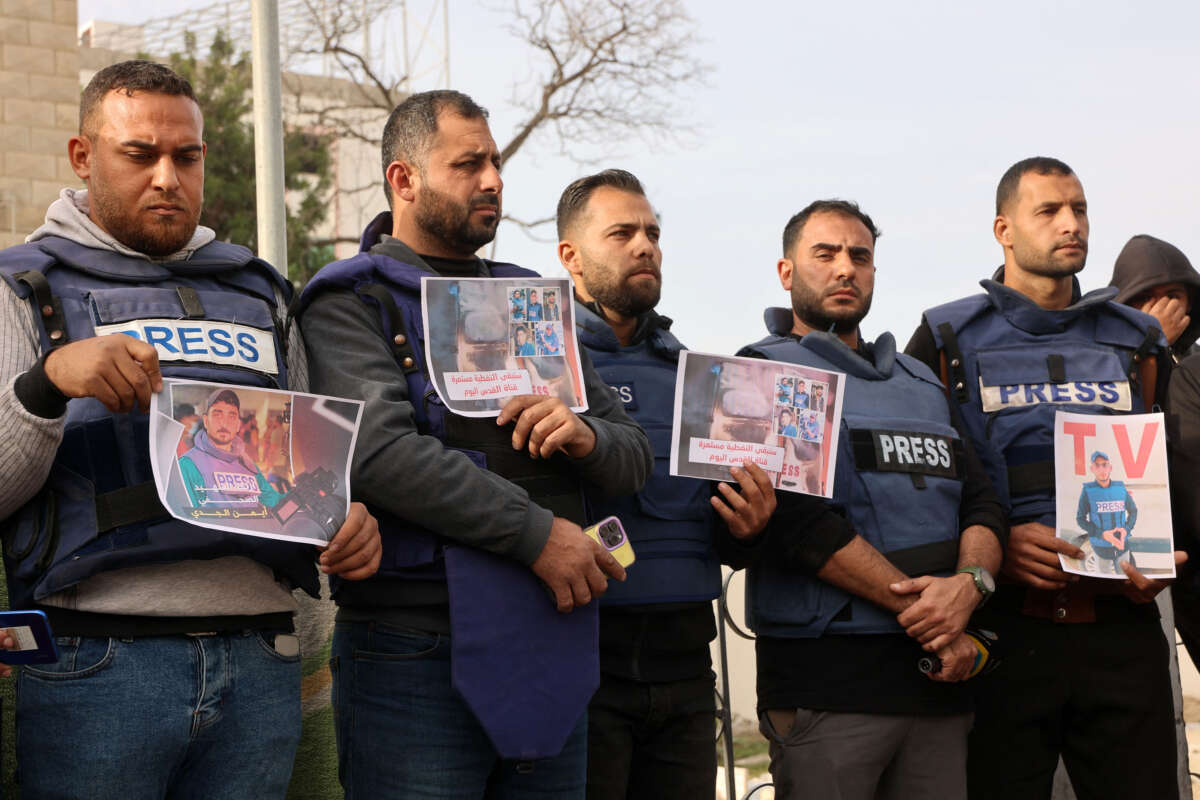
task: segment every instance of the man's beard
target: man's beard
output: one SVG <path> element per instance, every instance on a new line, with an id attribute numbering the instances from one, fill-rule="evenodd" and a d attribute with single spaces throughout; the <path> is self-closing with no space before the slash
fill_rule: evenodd
<path id="1" fill-rule="evenodd" d="M 423 231 L 436 238 L 450 249 L 467 254 L 473 253 L 494 238 L 499 221 L 499 199 L 495 195 L 479 193 L 472 197 L 469 205 L 461 204 L 448 195 L 440 192 L 426 185 L 421 190 L 415 208 L 415 221 Z M 481 207 L 496 208 L 496 216 L 485 222 L 477 223 L 472 221 L 472 210 Z"/>
<path id="2" fill-rule="evenodd" d="M 95 187 L 97 182 L 93 182 L 88 191 L 89 208 L 99 222 L 100 226 L 118 241 L 133 250 L 155 258 L 165 257 L 181 250 L 192 238 L 198 225 L 200 209 L 190 210 L 183 199 L 175 195 L 165 194 L 153 201 L 181 206 L 185 210 L 175 217 L 162 217 L 152 214 L 147 222 L 139 220 L 140 214 L 128 215 L 118 199 Z"/>
<path id="3" fill-rule="evenodd" d="M 216 446 L 221 449 L 229 449 L 237 434 L 226 429 L 215 429 L 208 432 L 209 440 Z"/>
<path id="4" fill-rule="evenodd" d="M 582 249 L 580 253 L 586 281 L 586 290 L 600 306 L 626 318 L 636 317 L 654 308 L 661 299 L 661 281 L 639 281 L 635 284 L 619 276 L 618 271 L 601 261 L 593 259 Z M 659 274 L 659 268 L 648 259 L 633 266 L 634 270 L 650 268 Z"/>
<path id="5" fill-rule="evenodd" d="M 1059 241 L 1047 254 L 1027 246 L 1022 242 L 1013 241 L 1013 256 L 1016 263 L 1025 271 L 1043 277 L 1058 278 L 1075 275 L 1085 267 L 1087 252 L 1087 241 L 1078 239 Z M 1076 244 L 1081 247 L 1082 253 L 1077 264 L 1072 256 L 1066 260 L 1056 257 L 1057 249 L 1067 244 Z"/>
<path id="6" fill-rule="evenodd" d="M 823 296 L 814 291 L 800 281 L 793 278 L 791 291 L 792 307 L 795 315 L 814 331 L 831 331 L 838 334 L 845 334 L 854 332 L 863 318 L 868 314 L 872 300 L 872 293 L 861 295 L 862 308 L 840 308 L 831 312 L 825 310 L 822 306 Z M 832 291 L 837 291 L 852 285 L 844 284 L 833 287 Z"/>

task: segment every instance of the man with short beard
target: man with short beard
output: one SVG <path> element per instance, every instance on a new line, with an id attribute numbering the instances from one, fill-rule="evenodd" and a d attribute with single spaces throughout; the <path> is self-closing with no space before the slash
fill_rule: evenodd
<path id="1" fill-rule="evenodd" d="M 563 191 L 557 209 L 559 260 L 575 281 L 577 326 L 580 342 L 630 415 L 646 430 L 655 452 L 655 469 L 644 487 L 633 497 L 614 497 L 599 491 L 588 491 L 589 521 L 594 523 L 614 515 L 621 520 L 638 557 L 625 583 L 612 587 L 603 599 L 600 620 L 601 684 L 588 709 L 588 800 L 692 800 L 714 794 L 716 768 L 713 727 L 715 707 L 709 643 L 716 635 L 711 601 L 721 592 L 719 558 L 713 547 L 714 524 L 739 536 L 757 534 L 775 506 L 774 492 L 766 473 L 754 464 L 734 469 L 740 492 L 721 482 L 714 498 L 709 481 L 669 476 L 671 431 L 678 360 L 683 346 L 669 330 L 673 321 L 655 312 L 661 289 L 660 225 L 639 181 L 628 171 L 611 169 L 576 180 Z"/>
<path id="2" fill-rule="evenodd" d="M 456 325 L 457 316 L 433 315 L 422 324 L 421 280 L 429 276 L 527 279 L 537 275 L 514 265 L 480 259 L 474 252 L 494 236 L 502 205 L 499 154 L 483 109 L 463 93 L 448 90 L 412 94 L 393 110 L 384 128 L 381 155 L 389 209 L 367 226 L 360 255 L 323 267 L 301 297 L 301 325 L 310 349 L 314 388 L 365 401 L 365 408 L 351 475 L 356 492 L 381 518 L 385 563 L 375 580 L 333 589 L 339 609 L 333 647 L 335 719 L 342 781 L 347 797 L 583 797 L 585 780 L 585 709 L 599 674 L 595 644 L 598 596 L 625 573 L 612 555 L 583 532 L 582 484 L 610 494 L 629 494 L 641 487 L 651 467 L 650 444 L 583 356 L 582 365 L 589 410 L 577 415 L 558 398 L 527 395 L 510 398 L 496 419 L 460 417 L 446 411 L 425 368 L 426 326 Z M 531 351 L 530 322 L 524 322 L 512 342 Z M 506 290 L 502 308 L 511 315 L 520 296 Z"/>
<path id="3" fill-rule="evenodd" d="M 283 798 L 301 730 L 300 657 L 293 627 L 297 587 L 318 597 L 317 553 L 311 546 L 200 528 L 170 517 L 159 501 L 152 474 L 146 410 L 165 377 L 307 390 L 304 344 L 285 318 L 292 287 L 274 269 L 241 246 L 215 241 L 214 231 L 201 225 L 205 152 L 202 113 L 188 82 L 164 65 L 128 60 L 97 71 L 80 98 L 80 132 L 67 143 L 68 160 L 87 190 L 64 189 L 27 243 L 0 252 L 0 425 L 6 445 L 0 464 L 0 515 L 11 608 L 44 610 L 58 641 L 58 661 L 20 669 L 17 694 L 18 781 L 24 797 L 162 797 Z M 319 559 L 323 569 L 350 579 L 372 575 L 379 562 L 379 532 L 361 504 L 355 502 L 344 525 Z M 228 434 L 237 437 L 236 408 Z"/>
<path id="4" fill-rule="evenodd" d="M 1088 206 L 1080 180 L 1063 161 L 1037 156 L 1017 162 L 1005 172 L 997 187 L 993 233 L 1003 250 L 1004 264 L 982 285 L 986 292 L 930 309 L 906 349 L 943 377 L 952 406 L 978 451 L 1012 522 L 1000 587 L 993 602 L 976 616 L 977 624 L 998 633 L 1004 650 L 1004 667 L 979 680 L 975 722 L 970 741 L 971 798 L 1049 798 L 1060 754 L 1079 797 L 1168 797 L 1177 794 L 1175 738 L 1167 650 L 1153 598 L 1168 582 L 1148 579 L 1129 563 L 1122 564 L 1127 581 L 1081 578 L 1061 570 L 1059 554 L 1080 558 L 1083 551 L 1056 536 L 1053 425 L 1057 410 L 1094 414 L 1145 413 L 1161 398 L 1170 361 L 1162 333 L 1153 317 L 1114 302 L 1115 287 L 1082 294 L 1075 276 L 1085 266 L 1089 231 Z M 1103 743 L 1120 742 L 1119 754 Z"/>
<path id="5" fill-rule="evenodd" d="M 769 308 L 764 316 L 771 335 L 740 350 L 739 355 L 803 365 L 846 376 L 839 387 L 843 399 L 833 498 L 780 494 L 778 508 L 760 537 L 726 542 L 747 566 L 747 621 L 756 634 L 759 727 L 770 743 L 771 773 L 780 798 L 964 798 L 966 794 L 966 739 L 971 720 L 968 692 L 961 684 L 975 664 L 976 648 L 962 632 L 970 615 L 989 596 L 1003 547 L 1004 517 L 980 465 L 955 428 L 941 384 L 927 367 L 897 351 L 890 332 L 865 342 L 858 327 L 870 308 L 875 277 L 874 253 L 878 233 L 870 217 L 846 200 L 814 201 L 787 223 L 777 270 L 782 287 L 791 294 L 791 308 Z M 918 669 L 919 660 L 937 656 L 927 676 Z"/>

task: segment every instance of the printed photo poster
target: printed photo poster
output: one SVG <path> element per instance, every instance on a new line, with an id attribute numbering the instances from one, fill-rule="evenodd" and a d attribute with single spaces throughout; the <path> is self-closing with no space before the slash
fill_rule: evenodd
<path id="1" fill-rule="evenodd" d="M 1175 574 L 1174 552 L 1163 413 L 1132 415 L 1089 415 L 1057 411 L 1055 419 L 1055 463 L 1057 535 L 1082 549 L 1085 555 L 1081 560 L 1059 555 L 1064 572 L 1102 578 L 1127 579 L 1121 564 L 1128 563 L 1150 578 L 1173 578 Z"/>
<path id="2" fill-rule="evenodd" d="M 670 471 L 672 475 L 726 481 L 732 480 L 730 468 L 750 459 L 769 473 L 778 490 L 831 497 L 841 417 L 843 374 L 786 363 L 685 351 L 681 353 L 677 376 Z"/>
<path id="3" fill-rule="evenodd" d="M 160 500 L 173 517 L 208 528 L 324 546 L 333 538 L 349 511 L 349 468 L 362 411 L 361 401 L 236 385 L 166 379 L 162 391 L 154 396 L 151 409 L 150 444 L 152 464 Z"/>
<path id="4" fill-rule="evenodd" d="M 573 319 L 573 288 L 569 279 L 529 278 L 422 278 L 422 304 L 427 366 L 439 397 L 451 412 L 468 417 L 495 417 L 508 399 L 515 395 L 534 394 L 559 398 L 577 413 L 588 409 Z"/>

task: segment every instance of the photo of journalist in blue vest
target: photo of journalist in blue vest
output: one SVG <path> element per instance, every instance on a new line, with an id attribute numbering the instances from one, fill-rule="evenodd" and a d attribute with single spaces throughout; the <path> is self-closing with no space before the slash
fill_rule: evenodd
<path id="1" fill-rule="evenodd" d="M 766 309 L 767 336 L 737 354 L 846 373 L 832 500 L 787 492 L 761 536 L 730 542 L 749 571 L 746 586 L 747 622 L 756 634 L 759 727 L 770 743 L 770 769 L 778 798 L 966 798 L 966 737 L 972 721 L 968 677 L 980 651 L 964 631 L 971 613 L 991 595 L 1006 533 L 1003 513 L 980 462 L 961 434 L 936 375 L 919 361 L 897 352 L 890 332 L 866 342 L 858 327 L 872 305 L 878 232 L 871 218 L 851 202 L 820 199 L 793 216 L 783 230 L 783 254 L 776 265 L 781 286 L 790 293 L 791 307 Z M 923 674 L 917 662 L 935 654 L 941 666 Z M 901 457 L 901 453 L 947 453 L 949 459 Z"/>
<path id="2" fill-rule="evenodd" d="M 618 496 L 639 490 L 651 470 L 650 443 L 583 355 L 581 360 L 589 410 L 577 416 L 560 398 L 526 394 L 509 399 L 495 419 L 448 414 L 427 374 L 421 299 L 421 278 L 523 278 L 537 275 L 516 265 L 481 259 L 474 253 L 494 238 L 501 212 L 500 156 L 483 109 L 463 93 L 448 90 L 412 94 L 393 110 L 382 133 L 384 191 L 390 208 L 367 226 L 358 256 L 325 266 L 304 289 L 300 312 L 314 387 L 366 403 L 350 477 L 355 494 L 379 516 L 385 556 L 378 576 L 360 584 L 339 583 L 332 591 L 339 607 L 331 661 L 340 775 L 347 797 L 583 798 L 585 789 L 586 705 L 599 682 L 597 598 L 626 573 L 604 546 L 584 534 L 583 485 Z M 528 317 L 531 292 L 509 292 L 510 313 Z"/>
<path id="3" fill-rule="evenodd" d="M 755 465 L 733 470 L 741 491 L 717 483 L 720 498 L 713 496 L 713 482 L 669 476 L 670 452 L 677 365 L 683 346 L 670 330 L 672 320 L 655 312 L 663 286 L 659 220 L 638 179 L 628 171 L 611 169 L 573 181 L 562 193 L 557 210 L 559 260 L 575 281 L 578 339 L 615 397 L 646 432 L 654 451 L 654 470 L 643 488 L 632 496 L 618 498 L 590 486 L 586 493 L 589 522 L 615 515 L 621 520 L 637 556 L 624 583 L 612 586 L 601 601 L 600 626 L 601 683 L 588 708 L 588 799 L 595 800 L 642 798 L 693 800 L 714 795 L 716 771 L 714 678 L 708 644 L 716 635 L 712 606 L 721 589 L 720 561 L 712 543 L 714 524 L 738 537 L 757 534 L 773 511 L 776 499 L 768 475 Z"/>
<path id="4" fill-rule="evenodd" d="M 928 309 L 906 350 L 943 377 L 955 413 L 978 451 L 1012 522 L 996 600 L 976 616 L 976 624 L 996 632 L 1005 646 L 1003 667 L 976 681 L 976 718 L 970 741 L 969 781 L 974 798 L 1051 798 L 1060 755 L 1079 797 L 1170 797 L 1178 794 L 1168 648 L 1153 599 L 1170 582 L 1144 576 L 1127 561 L 1119 565 L 1129 580 L 1078 577 L 1061 570 L 1060 554 L 1077 560 L 1085 553 L 1055 533 L 1057 520 L 1054 460 L 1054 419 L 1057 411 L 1096 415 L 1148 413 L 1164 393 L 1170 362 L 1166 342 L 1154 317 L 1114 302 L 1116 287 L 1083 293 L 1076 276 L 1086 265 L 1090 227 L 1088 202 L 1078 175 L 1058 158 L 1036 157 L 1019 160 L 1005 171 L 996 188 L 992 236 L 1002 249 L 1004 261 L 976 294 Z M 1096 742 L 1123 742 L 1119 759 Z"/>
<path id="5" fill-rule="evenodd" d="M 251 386 L 306 390 L 306 359 L 300 335 L 285 319 L 292 286 L 245 247 L 222 242 L 201 221 L 206 153 L 202 113 L 190 83 L 166 67 L 145 61 L 125 61 L 97 71 L 80 98 L 80 132 L 65 143 L 70 165 L 87 189 L 63 189 L 27 242 L 0 252 L 0 378 L 5 457 L 0 460 L 0 506 L 11 607 L 44 610 L 58 639 L 59 662 L 19 670 L 17 696 L 18 780 L 24 797 L 163 797 L 284 798 L 301 732 L 301 658 L 293 628 L 297 589 L 319 596 L 318 567 L 354 580 L 374 573 L 380 556 L 379 531 L 361 503 L 355 505 L 329 548 L 214 531 L 171 518 L 158 500 L 151 469 L 148 407 L 164 376 Z"/>
<path id="6" fill-rule="evenodd" d="M 1123 574 L 1120 563 L 1129 561 L 1131 552 L 1126 545 L 1137 521 L 1137 507 L 1132 496 L 1123 482 L 1111 480 L 1112 465 L 1106 453 L 1097 450 L 1090 457 L 1090 469 L 1095 479 L 1082 485 L 1075 520 L 1087 534 L 1092 550 L 1099 562 L 1099 569 L 1112 574 Z"/>

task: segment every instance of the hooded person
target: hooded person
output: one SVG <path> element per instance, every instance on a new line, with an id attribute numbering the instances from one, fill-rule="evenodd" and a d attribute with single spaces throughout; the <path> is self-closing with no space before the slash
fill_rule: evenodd
<path id="1" fill-rule="evenodd" d="M 1183 252 L 1170 243 L 1146 234 L 1139 234 L 1129 240 L 1116 259 L 1110 284 L 1119 290 L 1115 301 L 1150 314 L 1158 320 L 1169 343 L 1172 356 L 1177 362 L 1192 351 L 1193 345 L 1200 336 L 1200 317 L 1191 317 L 1190 312 L 1200 291 L 1200 276 Z"/>
<path id="2" fill-rule="evenodd" d="M 1190 488 L 1200 470 L 1195 448 L 1200 441 L 1200 356 L 1195 356 L 1195 342 L 1200 336 L 1200 318 L 1190 314 L 1200 289 L 1200 276 L 1181 249 L 1155 237 L 1140 233 L 1128 241 L 1116 259 L 1110 285 L 1119 289 L 1116 301 L 1151 314 L 1158 320 L 1170 345 L 1170 352 L 1176 363 L 1167 395 L 1167 425 L 1172 493 L 1173 524 L 1179 546 L 1193 556 L 1197 554 L 1196 544 L 1200 535 L 1200 502 Z M 1200 588 L 1194 565 L 1185 564 L 1171 589 L 1176 627 L 1195 663 L 1200 655 Z"/>

